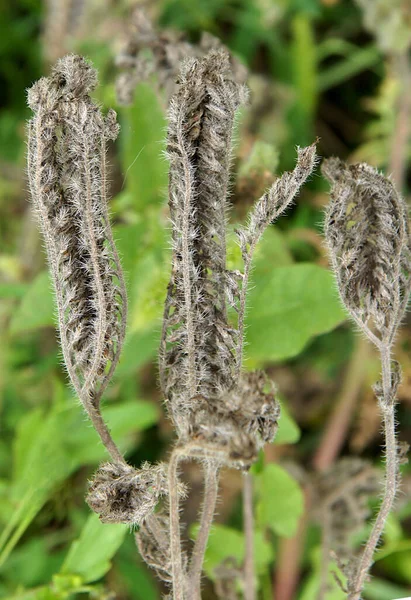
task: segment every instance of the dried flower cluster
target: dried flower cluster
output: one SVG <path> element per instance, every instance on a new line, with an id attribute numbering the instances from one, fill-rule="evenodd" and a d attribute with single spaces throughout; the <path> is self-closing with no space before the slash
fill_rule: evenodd
<path id="1" fill-rule="evenodd" d="M 136 540 L 143 558 L 171 588 L 174 600 L 200 600 L 202 563 L 217 499 L 219 470 L 222 465 L 248 470 L 264 443 L 274 440 L 279 414 L 273 385 L 262 372 L 242 373 L 242 362 L 246 295 L 254 250 L 266 227 L 288 207 L 315 166 L 315 146 L 299 149 L 296 169 L 281 176 L 253 207 L 247 224 L 237 231 L 244 263 L 244 273 L 228 271 L 226 264 L 226 234 L 231 152 L 235 113 L 248 94 L 233 75 L 228 53 L 216 48 L 203 57 L 187 59 L 181 69 L 177 90 L 170 102 L 167 153 L 170 162 L 169 195 L 173 249 L 171 277 L 166 300 L 160 354 L 160 381 L 178 437 L 167 466 L 143 464 L 139 470 L 128 465 L 114 442 L 100 413 L 100 400 L 117 364 L 125 332 L 126 298 L 124 282 L 109 223 L 106 193 L 107 181 L 106 144 L 119 133 L 113 110 L 104 117 L 89 95 L 97 83 L 96 73 L 81 56 L 67 56 L 57 62 L 50 77 L 41 79 L 29 90 L 29 103 L 35 114 L 29 125 L 29 150 L 28 165 L 31 192 L 44 234 L 57 300 L 61 343 L 69 375 L 79 397 L 113 460 L 100 466 L 90 483 L 87 501 L 103 522 L 137 524 Z M 203 464 L 205 476 L 204 497 L 199 533 L 190 557 L 181 546 L 179 503 L 186 490 L 177 477 L 180 461 L 195 457 Z M 140 39 L 129 52 L 134 53 L 136 72 L 141 46 L 150 45 L 156 61 L 164 61 L 172 72 L 179 57 L 170 54 L 172 43 L 158 38 L 145 20 L 137 22 Z M 253 589 L 252 555 L 244 569 L 248 589 Z M 231 574 L 226 582 L 235 594 Z M 248 499 L 252 503 L 252 487 L 248 483 Z M 252 520 L 252 505 L 245 511 Z M 252 535 L 252 524 L 249 520 L 247 530 Z"/>
<path id="2" fill-rule="evenodd" d="M 186 41 L 182 34 L 174 30 L 168 30 L 156 31 L 152 23 L 144 11 L 136 6 L 131 16 L 131 26 L 126 45 L 116 60 L 116 64 L 121 70 L 116 83 L 117 96 L 119 103 L 127 105 L 132 103 L 136 87 L 141 82 L 147 80 L 150 76 L 155 75 L 155 83 L 159 91 L 163 92 L 167 102 L 176 91 L 181 62 L 189 57 L 200 58 L 210 51 L 224 48 L 219 39 L 206 32 L 202 34 L 199 44 L 194 45 Z M 230 61 L 236 82 L 244 82 L 246 78 L 246 68 L 236 59 L 231 56 Z"/>
<path id="3" fill-rule="evenodd" d="M 392 339 L 403 316 L 408 298 L 411 272 L 411 255 L 406 205 L 395 189 L 391 181 L 366 164 L 346 165 L 338 159 L 330 159 L 323 163 L 323 172 L 333 185 L 330 202 L 326 216 L 326 238 L 332 260 L 338 279 L 339 289 L 343 303 L 357 321 L 375 328 L 380 338 L 388 340 Z"/>
<path id="4" fill-rule="evenodd" d="M 120 463 L 104 463 L 99 468 L 90 484 L 87 499 L 89 506 L 99 515 L 102 522 L 126 523 L 140 525 L 148 515 L 152 513 L 160 499 L 167 494 L 167 477 L 165 465 L 160 464 L 155 466 L 145 463 L 137 470 L 130 466 Z"/>
<path id="5" fill-rule="evenodd" d="M 242 90 L 228 76 L 228 57 L 220 52 L 214 52 L 202 61 L 191 60 L 186 63 L 180 78 L 181 88 L 171 101 L 167 150 L 170 163 L 169 203 L 173 230 L 173 269 L 166 302 L 160 369 L 164 393 L 169 400 L 171 413 L 178 429 L 185 428 L 184 415 L 195 397 L 202 396 L 209 398 L 226 392 L 233 384 L 232 355 L 235 345 L 233 328 L 227 323 L 225 287 L 227 189 L 228 191 L 231 140 L 235 112 L 241 101 Z"/>
<path id="6" fill-rule="evenodd" d="M 351 544 L 351 536 L 363 527 L 370 514 L 369 498 L 379 494 L 380 488 L 379 472 L 367 461 L 353 457 L 349 457 L 340 460 L 328 470 L 316 475 L 312 481 L 314 516 L 321 525 L 328 528 L 326 534 L 329 538 L 330 549 L 334 550 L 341 559 L 347 558 L 352 551 Z"/>
<path id="7" fill-rule="evenodd" d="M 116 365 L 124 336 L 126 297 L 122 274 L 110 227 L 107 209 L 107 170 L 105 154 L 107 142 L 117 136 L 118 128 L 113 110 L 104 118 L 89 95 L 97 83 L 96 71 L 80 56 L 67 56 L 57 62 L 50 78 L 42 78 L 29 90 L 28 101 L 35 114 L 29 125 L 28 168 L 32 198 L 42 226 L 57 299 L 61 340 L 65 361 L 73 384 L 82 400 L 86 394 L 94 404 L 98 402 Z"/>

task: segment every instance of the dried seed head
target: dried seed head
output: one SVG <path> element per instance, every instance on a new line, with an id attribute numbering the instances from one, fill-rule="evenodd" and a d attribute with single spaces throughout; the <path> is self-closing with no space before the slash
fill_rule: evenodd
<path id="1" fill-rule="evenodd" d="M 148 463 L 144 463 L 141 468 L 137 470 L 123 463 L 106 463 L 101 465 L 90 482 L 88 494 L 86 499 L 91 509 L 99 515 L 102 522 L 135 524 L 139 525 L 144 522 L 148 515 L 152 514 L 161 497 L 167 495 L 167 475 L 165 466 L 161 464 L 153 466 Z"/>
<path id="2" fill-rule="evenodd" d="M 90 404 L 96 407 L 117 363 L 125 333 L 126 309 L 126 295 L 124 281 L 109 222 L 106 193 L 107 181 L 106 148 L 109 139 L 115 139 L 118 132 L 115 113 L 111 110 L 105 118 L 88 94 L 97 86 L 97 73 L 81 56 L 69 55 L 58 61 L 50 77 L 41 79 L 28 91 L 28 101 L 35 114 L 29 123 L 28 170 L 31 194 L 45 238 L 48 257 L 56 293 L 61 342 L 66 365 L 73 384 L 86 409 L 90 412 Z"/>
<path id="3" fill-rule="evenodd" d="M 201 396 L 207 399 L 221 394 L 232 386 L 234 333 L 227 320 L 226 309 L 226 213 L 229 176 L 231 141 L 235 112 L 242 99 L 242 89 L 231 79 L 227 54 L 221 51 L 214 51 L 202 60 L 188 60 L 181 69 L 180 87 L 170 104 L 167 153 L 170 161 L 169 184 L 169 200 L 173 232 L 172 274 L 166 302 L 160 358 L 160 371 L 163 391 L 170 402 L 171 413 L 178 429 L 181 423 L 175 416 L 194 402 L 194 397 Z"/>
<path id="4" fill-rule="evenodd" d="M 251 373 L 245 373 L 241 378 L 238 384 L 222 396 L 208 399 L 199 396 L 186 422 L 186 428 L 181 435 L 181 440 L 186 442 L 192 449 L 191 454 L 212 459 L 219 463 L 237 468 L 247 468 L 256 460 L 259 451 L 264 444 L 273 440 L 277 431 L 280 408 L 275 398 L 273 383 L 269 382 L 263 372 L 258 371 Z"/>
<path id="5" fill-rule="evenodd" d="M 341 459 L 328 470 L 320 474 L 315 474 L 312 481 L 312 491 L 314 495 L 312 504 L 314 519 L 329 530 L 326 533 L 330 541 L 330 549 L 334 550 L 342 561 L 352 553 L 352 535 L 363 528 L 370 513 L 369 501 L 371 497 L 379 495 L 381 488 L 381 483 L 378 471 L 371 463 L 361 459 L 351 457 Z"/>
<path id="6" fill-rule="evenodd" d="M 409 293 L 411 269 L 411 258 L 407 208 L 404 201 L 396 191 L 392 182 L 370 166 L 365 164 L 348 165 L 336 158 L 324 161 L 322 169 L 324 175 L 332 184 L 331 201 L 326 213 L 325 234 L 342 301 L 357 323 L 366 328 L 374 326 L 380 339 L 391 340 L 404 314 Z"/>
<path id="7" fill-rule="evenodd" d="M 132 104 L 136 86 L 141 82 L 155 74 L 154 83 L 163 94 L 167 103 L 172 95 L 176 92 L 177 85 L 176 81 L 180 70 L 181 61 L 189 57 L 200 58 L 213 49 L 222 49 L 223 47 L 220 41 L 209 33 L 203 33 L 200 40 L 199 45 L 193 45 L 186 41 L 183 35 L 177 31 L 164 29 L 160 32 L 156 30 L 144 11 L 136 6 L 131 16 L 131 25 L 126 45 L 116 60 L 116 64 L 122 71 L 117 79 L 116 86 L 117 96 L 119 104 Z M 230 57 L 231 64 L 237 82 L 245 82 L 246 70 L 236 58 Z"/>

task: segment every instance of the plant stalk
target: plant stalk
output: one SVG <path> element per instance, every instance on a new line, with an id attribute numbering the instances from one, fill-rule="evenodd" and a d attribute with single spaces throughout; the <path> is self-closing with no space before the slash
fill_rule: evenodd
<path id="1" fill-rule="evenodd" d="M 395 424 L 395 402 L 390 398 L 391 392 L 391 363 L 390 348 L 382 345 L 380 350 L 382 369 L 383 398 L 380 404 L 384 425 L 386 465 L 384 493 L 381 505 L 375 522 L 368 540 L 361 556 L 358 568 L 351 586 L 352 590 L 349 594 L 348 600 L 360 600 L 362 590 L 366 582 L 373 563 L 373 557 L 387 520 L 395 501 L 398 484 L 398 457 Z"/>
<path id="2" fill-rule="evenodd" d="M 204 484 L 204 494 L 202 511 L 199 532 L 193 550 L 191 557 L 189 573 L 190 598 L 194 600 L 201 600 L 201 575 L 203 562 L 210 530 L 213 520 L 218 493 L 218 471 L 216 465 L 212 463 L 207 463 L 204 472 L 205 483 Z"/>

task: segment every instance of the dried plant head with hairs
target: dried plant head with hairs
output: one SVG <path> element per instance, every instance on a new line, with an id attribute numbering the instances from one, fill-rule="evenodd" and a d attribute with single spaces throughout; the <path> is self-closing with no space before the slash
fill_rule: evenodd
<path id="1" fill-rule="evenodd" d="M 256 458 L 259 447 L 274 438 L 279 410 L 272 389 L 265 390 L 266 378 L 260 373 L 242 376 L 241 368 L 244 328 L 245 297 L 253 251 L 265 228 L 289 205 L 315 165 L 315 146 L 300 150 L 296 169 L 278 179 L 256 204 L 246 225 L 238 233 L 246 270 L 244 274 L 227 270 L 226 239 L 228 200 L 232 139 L 236 110 L 247 98 L 246 89 L 234 80 L 228 54 L 222 50 L 213 50 L 203 59 L 188 59 L 181 68 L 178 90 L 170 101 L 167 155 L 170 161 L 169 180 L 169 199 L 173 240 L 172 272 L 165 307 L 160 355 L 160 375 L 162 388 L 181 443 L 189 445 L 191 455 L 214 457 L 220 463 L 248 467 Z M 236 323 L 228 318 L 230 305 L 238 314 Z"/>
<path id="2" fill-rule="evenodd" d="M 384 427 L 385 451 L 385 474 L 384 491 L 379 510 L 368 539 L 358 559 L 350 564 L 347 574 L 347 600 L 359 600 L 374 560 L 374 554 L 395 501 L 400 479 L 400 458 L 395 423 L 395 410 L 397 390 L 401 379 L 401 371 L 398 363 L 392 358 L 395 336 L 406 309 L 411 287 L 411 250 L 407 206 L 389 179 L 367 164 L 348 165 L 336 157 L 323 162 L 322 171 L 331 184 L 331 201 L 326 213 L 325 232 L 330 257 L 342 302 L 357 325 L 380 352 L 382 379 L 373 388 L 379 404 Z"/>
<path id="3" fill-rule="evenodd" d="M 161 98 L 166 106 L 171 97 L 177 90 L 181 62 L 190 57 L 200 59 L 212 50 L 221 50 L 225 49 L 220 40 L 207 32 L 203 32 L 198 44 L 189 43 L 183 33 L 170 29 L 157 30 L 144 10 L 137 5 L 132 11 L 127 39 L 125 46 L 116 58 L 116 65 L 120 70 L 116 83 L 117 97 L 119 104 L 127 105 L 132 104 L 137 85 L 154 75 L 153 84 L 161 94 Z M 230 55 L 230 63 L 236 82 L 244 83 L 247 75 L 247 68 L 241 64 L 239 60 Z"/>
<path id="4" fill-rule="evenodd" d="M 109 111 L 105 118 L 89 94 L 97 86 L 97 72 L 81 56 L 69 55 L 57 61 L 50 77 L 39 79 L 28 92 L 28 102 L 35 114 L 29 123 L 28 160 L 28 172 L 31 195 L 43 233 L 56 296 L 60 337 L 65 363 L 72 383 L 80 399 L 105 443 L 110 445 L 115 459 L 122 459 L 112 443 L 98 410 L 101 397 L 110 380 L 118 361 L 125 334 L 127 300 L 124 281 L 110 226 L 107 203 L 107 175 L 106 152 L 108 142 L 115 139 L 118 133 L 115 111 Z"/>
<path id="5" fill-rule="evenodd" d="M 343 303 L 355 320 L 370 329 L 374 328 L 380 339 L 392 340 L 404 314 L 409 295 L 411 278 L 411 256 L 407 207 L 391 181 L 367 164 L 348 165 L 336 158 L 323 161 L 322 172 L 332 184 L 331 201 L 326 213 L 325 234 Z"/>
<path id="6" fill-rule="evenodd" d="M 173 256 L 172 275 L 168 290 L 164 319 L 164 327 L 160 358 L 160 369 L 163 391 L 169 400 L 170 412 L 178 430 L 183 427 L 187 408 L 196 403 L 195 398 L 201 396 L 208 398 L 219 395 L 233 386 L 233 331 L 227 320 L 225 289 L 226 253 L 226 219 L 231 143 L 235 113 L 242 100 L 244 90 L 230 78 L 228 56 L 222 52 L 212 52 L 203 60 L 187 60 L 181 72 L 179 90 L 170 103 L 167 153 L 170 161 L 169 182 L 169 202 L 173 233 Z"/>

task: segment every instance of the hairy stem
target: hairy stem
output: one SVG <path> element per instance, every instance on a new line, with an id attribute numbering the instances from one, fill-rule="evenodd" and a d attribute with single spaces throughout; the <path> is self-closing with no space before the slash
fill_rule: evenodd
<path id="1" fill-rule="evenodd" d="M 107 451 L 115 462 L 126 464 L 126 462 L 121 452 L 114 441 L 111 435 L 107 425 L 100 412 L 100 409 L 90 406 L 90 402 L 84 402 L 85 409 L 94 427 Z"/>
<path id="2" fill-rule="evenodd" d="M 175 449 L 172 453 L 170 459 L 168 469 L 169 502 L 170 518 L 170 546 L 172 566 L 173 592 L 173 600 L 185 600 L 185 575 L 183 571 L 179 509 L 178 480 L 178 467 L 181 456 L 179 449 Z"/>
<path id="3" fill-rule="evenodd" d="M 253 501 L 253 479 L 250 473 L 243 474 L 243 517 L 244 523 L 245 545 L 244 576 L 244 600 L 256 600 L 255 574 L 254 555 L 254 524 Z"/>
<path id="4" fill-rule="evenodd" d="M 210 530 L 214 515 L 218 492 L 218 473 L 216 465 L 212 463 L 207 463 L 204 473 L 205 480 L 204 491 L 203 505 L 199 532 L 193 550 L 190 563 L 189 575 L 190 597 L 194 600 L 201 600 L 201 579 L 202 567 Z"/>
<path id="5" fill-rule="evenodd" d="M 245 261 L 243 279 L 240 293 L 239 304 L 238 327 L 238 342 L 236 352 L 236 379 L 239 380 L 241 373 L 243 359 L 244 339 L 244 328 L 245 322 L 246 302 L 250 273 L 253 255 L 257 244 L 261 236 L 257 236 L 253 241 L 248 253 Z"/>
<path id="6" fill-rule="evenodd" d="M 398 483 L 398 464 L 397 443 L 395 427 L 395 402 L 390 399 L 391 389 L 391 365 L 390 348 L 383 346 L 381 352 L 383 399 L 380 403 L 384 424 L 385 445 L 386 461 L 385 482 L 383 499 L 375 522 L 368 540 L 364 549 L 353 581 L 351 585 L 351 590 L 347 600 L 360 600 L 362 590 L 366 582 L 373 563 L 373 556 L 385 526 L 388 517 L 393 507 L 396 495 Z"/>
<path id="7" fill-rule="evenodd" d="M 320 577 L 320 582 L 318 596 L 318 600 L 325 600 L 328 588 L 328 575 L 330 558 L 331 544 L 331 536 L 330 513 L 329 511 L 325 511 L 323 524 L 322 525 L 321 554 Z"/>

